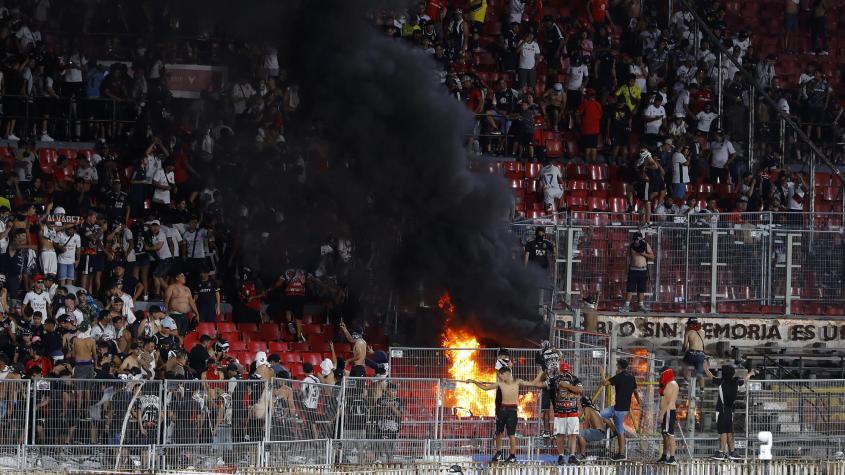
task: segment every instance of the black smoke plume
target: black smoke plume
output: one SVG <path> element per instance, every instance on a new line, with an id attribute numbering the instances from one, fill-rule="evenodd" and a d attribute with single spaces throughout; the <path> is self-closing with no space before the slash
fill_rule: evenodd
<path id="1" fill-rule="evenodd" d="M 301 263 L 328 233 L 348 236 L 356 243 L 356 274 L 349 280 L 355 292 L 383 298 L 392 291 L 410 298 L 416 296 L 422 284 L 431 305 L 444 289 L 451 293 L 459 315 L 480 334 L 510 342 L 537 330 L 536 290 L 543 278 L 523 268 L 516 240 L 506 227 L 513 198 L 502 177 L 468 171 L 466 144 L 473 118 L 466 108 L 448 95 L 436 76 L 434 60 L 404 41 L 387 38 L 376 26 L 370 16 L 384 7 L 404 12 L 403 3 L 327 0 L 299 2 L 273 1 L 265 9 L 236 6 L 227 0 L 217 15 L 226 15 L 228 27 L 255 39 L 281 44 L 280 57 L 289 82 L 300 85 L 301 105 L 284 151 L 276 156 L 248 153 L 242 140 L 232 152 L 245 157 L 236 196 L 229 197 L 250 208 L 245 240 L 253 241 L 250 251 L 263 269 L 282 265 L 285 258 Z M 307 181 L 301 184 L 290 173 L 298 156 L 304 156 L 308 164 Z M 285 219 L 278 225 L 270 212 L 257 212 L 257 208 L 280 210 Z M 271 237 L 263 243 L 256 236 L 265 230 Z M 222 180 L 233 181 L 228 173 Z M 315 166 L 324 160 L 328 166 Z"/>

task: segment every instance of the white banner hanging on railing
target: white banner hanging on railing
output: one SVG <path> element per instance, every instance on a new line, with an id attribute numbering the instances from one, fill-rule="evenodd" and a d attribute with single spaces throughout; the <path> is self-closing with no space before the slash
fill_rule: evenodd
<path id="1" fill-rule="evenodd" d="M 647 339 L 655 344 L 660 344 L 684 338 L 686 319 L 695 316 L 701 324 L 706 344 L 725 341 L 736 347 L 754 347 L 770 342 L 776 343 L 780 347 L 807 347 L 819 342 L 833 344 L 845 342 L 845 321 L 837 321 L 814 319 L 750 318 L 727 315 L 712 317 L 689 314 L 682 316 L 652 316 L 624 315 L 600 316 L 598 328 L 600 332 L 613 333 L 622 339 Z M 557 314 L 558 325 L 572 326 L 572 315 Z"/>

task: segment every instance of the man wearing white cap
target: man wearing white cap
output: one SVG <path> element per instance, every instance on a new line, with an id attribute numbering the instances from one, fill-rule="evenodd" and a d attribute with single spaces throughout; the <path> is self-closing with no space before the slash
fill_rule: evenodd
<path id="1" fill-rule="evenodd" d="M 275 376 L 270 363 L 266 354 L 263 350 L 256 353 L 255 362 L 255 368 L 254 375 L 261 379 L 269 381 Z"/>
<path id="2" fill-rule="evenodd" d="M 319 379 L 322 384 L 332 385 L 336 384 L 336 380 L 334 375 L 334 371 L 335 367 L 333 362 L 330 358 L 325 358 L 320 364 L 320 370 Z"/>

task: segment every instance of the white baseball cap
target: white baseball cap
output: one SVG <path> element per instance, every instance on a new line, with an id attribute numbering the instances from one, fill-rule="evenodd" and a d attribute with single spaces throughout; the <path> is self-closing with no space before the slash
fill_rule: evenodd
<path id="1" fill-rule="evenodd" d="M 320 363 L 321 373 L 324 376 L 328 376 L 334 369 L 334 365 L 332 361 L 330 359 L 326 358 Z"/>

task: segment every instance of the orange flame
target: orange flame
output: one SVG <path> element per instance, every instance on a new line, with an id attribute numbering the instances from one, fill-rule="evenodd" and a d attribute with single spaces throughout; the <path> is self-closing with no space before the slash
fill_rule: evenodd
<path id="1" fill-rule="evenodd" d="M 455 313 L 455 308 L 447 292 L 437 302 L 438 308 L 444 313 L 446 320 L 442 337 L 442 347 L 457 350 L 445 352 L 450 364 L 448 371 L 450 378 L 461 381 L 472 380 L 487 382 L 492 382 L 496 380 L 496 373 L 494 368 L 482 368 L 478 361 L 479 352 L 472 350 L 482 348 L 476 336 L 466 330 L 449 327 Z M 444 392 L 446 407 L 458 408 L 462 410 L 458 417 L 484 416 L 492 418 L 495 414 L 493 395 L 472 384 L 466 383 L 457 383 L 453 388 Z M 519 418 L 532 418 L 536 399 L 535 393 L 524 393 L 519 396 L 518 414 Z"/>
<path id="2" fill-rule="evenodd" d="M 649 366 L 648 360 L 649 352 L 646 348 L 640 347 L 633 350 L 634 357 L 630 363 L 631 372 L 635 377 L 639 381 L 648 374 Z M 625 420 L 626 431 L 638 432 L 640 428 L 636 426 L 636 422 L 642 420 L 641 417 L 642 408 L 636 398 L 631 399 L 630 417 Z"/>

